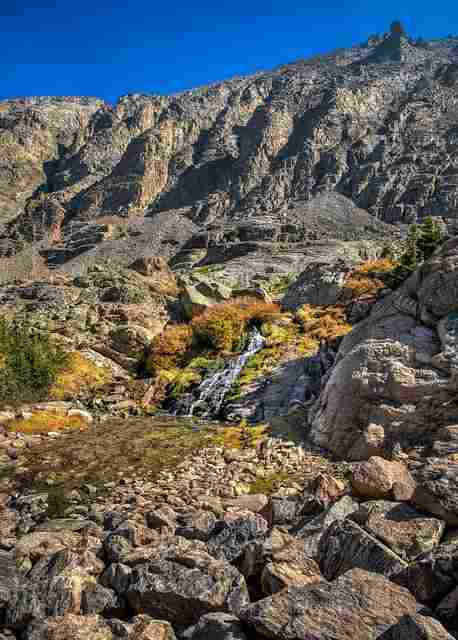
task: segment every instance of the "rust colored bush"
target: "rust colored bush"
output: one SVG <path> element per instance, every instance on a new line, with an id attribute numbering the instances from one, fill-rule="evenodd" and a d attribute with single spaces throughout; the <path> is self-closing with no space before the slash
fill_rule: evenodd
<path id="1" fill-rule="evenodd" d="M 329 306 L 320 306 L 304 305 L 297 314 L 297 318 L 301 325 L 305 334 L 313 340 L 331 340 L 342 336 L 350 332 L 352 327 L 346 320 L 345 308 L 339 305 Z"/>
<path id="2" fill-rule="evenodd" d="M 253 298 L 242 298 L 235 301 L 230 301 L 211 307 L 191 322 L 195 345 L 217 351 L 237 351 L 242 348 L 245 335 L 249 324 L 260 323 L 271 319 L 281 312 L 276 304 L 264 302 Z"/>
<path id="3" fill-rule="evenodd" d="M 175 325 L 167 327 L 161 334 L 156 337 L 152 344 L 148 360 L 147 366 L 150 371 L 162 369 L 171 369 L 181 365 L 186 361 L 186 354 L 190 347 L 192 342 L 192 330 L 189 325 L 184 324 L 180 325 Z"/>

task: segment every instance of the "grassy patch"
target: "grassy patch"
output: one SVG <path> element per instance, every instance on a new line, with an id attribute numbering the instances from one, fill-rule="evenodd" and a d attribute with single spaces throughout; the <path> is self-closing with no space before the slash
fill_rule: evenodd
<path id="1" fill-rule="evenodd" d="M 7 429 L 11 432 L 17 432 L 31 434 L 36 434 L 54 432 L 70 429 L 76 430 L 80 430 L 87 427 L 88 422 L 82 415 L 72 415 L 68 416 L 63 414 L 60 415 L 49 411 L 34 411 L 30 417 L 7 422 Z"/>
<path id="2" fill-rule="evenodd" d="M 290 285 L 294 282 L 297 277 L 297 275 L 293 273 L 289 273 L 270 282 L 267 287 L 267 291 L 273 294 L 280 293 L 288 289 Z"/>
<path id="3" fill-rule="evenodd" d="M 224 271 L 225 267 L 222 265 L 214 264 L 216 265 L 208 265 L 194 268 L 194 271 L 200 274 L 215 273 L 215 272 Z"/>
<path id="4" fill-rule="evenodd" d="M 61 400 L 70 399 L 77 393 L 82 390 L 87 390 L 96 391 L 111 381 L 112 377 L 110 370 L 106 367 L 99 366 L 87 358 L 78 353 L 72 353 L 69 357 L 69 362 L 67 367 L 57 375 L 53 384 L 49 391 L 49 397 L 55 400 Z"/>
<path id="5" fill-rule="evenodd" d="M 254 426 L 249 426 L 246 422 L 242 421 L 239 425 L 235 426 L 227 427 L 219 431 L 213 440 L 213 444 L 223 447 L 226 449 L 238 449 L 251 448 L 255 446 L 257 442 L 264 439 L 268 434 L 268 426 L 261 424 Z"/>
<path id="6" fill-rule="evenodd" d="M 287 479 L 291 479 L 291 475 L 286 472 L 277 472 L 269 475 L 265 477 L 261 477 L 257 478 L 254 482 L 250 484 L 250 494 L 262 494 L 269 495 L 275 493 Z"/>

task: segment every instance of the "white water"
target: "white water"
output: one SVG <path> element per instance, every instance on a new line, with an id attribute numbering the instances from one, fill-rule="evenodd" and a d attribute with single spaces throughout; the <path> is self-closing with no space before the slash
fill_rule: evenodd
<path id="1" fill-rule="evenodd" d="M 250 333 L 247 349 L 239 356 L 231 361 L 223 370 L 218 372 L 202 381 L 196 391 L 197 396 L 197 400 L 190 405 L 187 415 L 192 417 L 195 408 L 200 406 L 205 408 L 204 416 L 212 415 L 217 416 L 221 409 L 225 397 L 233 384 L 240 374 L 248 359 L 264 347 L 265 340 L 255 327 Z"/>

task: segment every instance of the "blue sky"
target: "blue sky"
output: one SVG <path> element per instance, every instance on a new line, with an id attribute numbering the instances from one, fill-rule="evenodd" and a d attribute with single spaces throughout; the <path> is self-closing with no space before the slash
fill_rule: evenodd
<path id="1" fill-rule="evenodd" d="M 392 20 L 399 18 L 412 36 L 437 37 L 458 32 L 458 4 L 450 0 L 440 3 L 385 0 L 382 4 L 369 0 L 349 2 L 345 0 L 302 2 L 295 0 L 218 0 L 171 0 L 158 3 L 154 0 L 21 0 L 11 0 L 0 7 L 0 98 L 30 95 L 95 95 L 114 103 L 121 94 L 140 92 L 166 94 L 238 75 L 276 67 L 281 64 L 364 41 L 370 33 L 386 31 Z"/>

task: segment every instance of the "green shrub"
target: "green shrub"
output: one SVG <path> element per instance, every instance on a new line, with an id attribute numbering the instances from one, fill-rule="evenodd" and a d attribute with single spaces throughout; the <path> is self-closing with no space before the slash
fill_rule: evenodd
<path id="1" fill-rule="evenodd" d="M 8 320 L 0 317 L 0 399 L 34 399 L 43 395 L 55 381 L 57 376 L 69 363 L 69 356 L 63 348 L 52 340 L 50 336 L 45 333 L 39 332 L 23 320 Z"/>
<path id="2" fill-rule="evenodd" d="M 444 240 L 444 235 L 438 223 L 433 218 L 429 216 L 419 225 L 410 225 L 408 236 L 406 249 L 400 258 L 398 266 L 389 274 L 388 285 L 393 288 L 396 288 L 414 272 L 422 262 L 429 259 Z"/>

